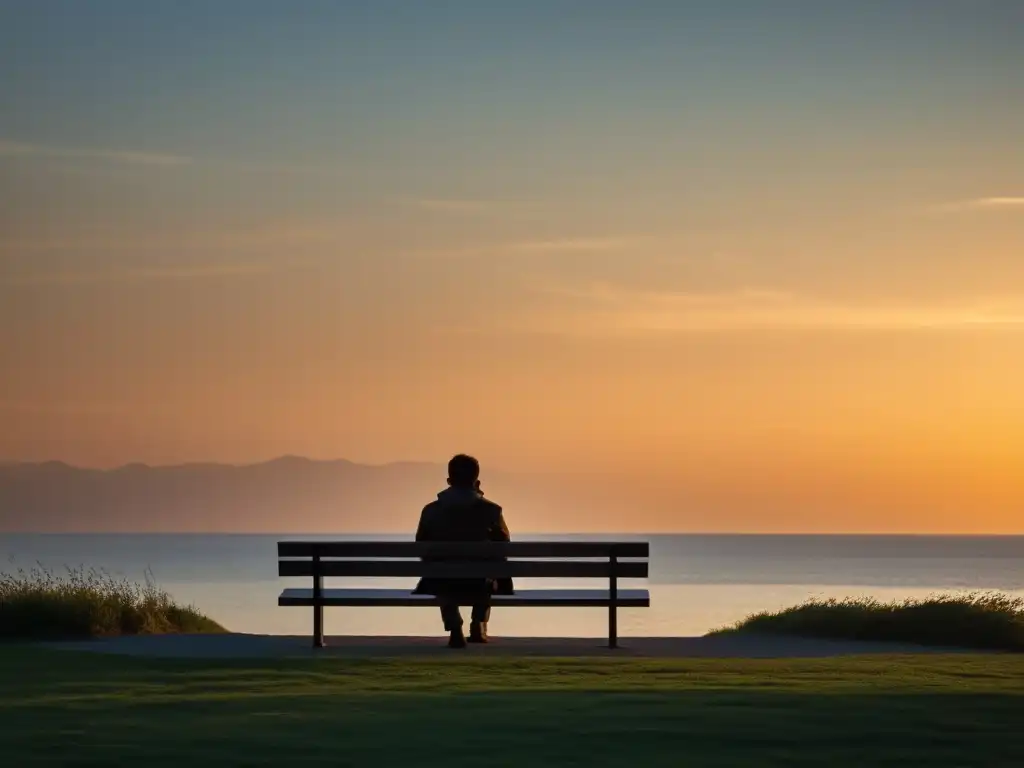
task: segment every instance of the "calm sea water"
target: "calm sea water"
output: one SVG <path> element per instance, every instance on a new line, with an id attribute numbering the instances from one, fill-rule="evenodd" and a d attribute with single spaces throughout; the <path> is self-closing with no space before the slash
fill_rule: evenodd
<path id="1" fill-rule="evenodd" d="M 864 595 L 887 599 L 969 590 L 997 590 L 1024 595 L 1024 537 L 675 535 L 627 536 L 542 536 L 518 539 L 639 539 L 651 541 L 651 609 L 622 609 L 619 628 L 623 635 L 648 636 L 694 635 L 728 624 L 756 610 L 782 608 L 810 597 Z M 39 566 L 60 570 L 66 567 L 94 568 L 138 581 L 148 573 L 181 602 L 192 603 L 236 632 L 307 634 L 311 622 L 309 609 L 276 607 L 276 596 L 284 586 L 306 586 L 306 580 L 279 579 L 276 574 L 276 542 L 285 539 L 404 539 L 398 536 L 206 535 L 88 534 L 64 535 L 0 534 L 0 571 Z M 606 613 L 599 609 L 511 608 L 492 615 L 492 632 L 498 635 L 562 636 L 602 636 L 606 630 Z M 327 633 L 419 635 L 441 633 L 435 609 L 341 608 L 326 611 Z M 328 584 L 412 586 L 414 580 L 349 579 Z M 562 580 L 562 586 L 588 586 L 586 582 Z M 519 579 L 520 587 L 535 586 L 528 579 Z"/>

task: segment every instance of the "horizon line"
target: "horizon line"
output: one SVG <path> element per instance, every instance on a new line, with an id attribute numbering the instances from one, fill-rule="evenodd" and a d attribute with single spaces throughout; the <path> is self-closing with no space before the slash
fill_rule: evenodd
<path id="1" fill-rule="evenodd" d="M 193 460 L 168 463 L 128 462 L 106 466 L 92 466 L 74 463 L 60 459 L 32 460 L 4 459 L 0 461 L 0 468 L 15 466 L 38 466 L 57 465 L 67 468 L 87 471 L 112 472 L 127 469 L 156 469 L 198 467 L 246 468 L 288 461 L 322 464 L 346 464 L 364 467 L 381 468 L 399 465 L 412 465 L 443 466 L 443 464 L 422 460 L 411 460 L 401 459 L 382 462 L 364 462 L 343 458 L 322 459 L 292 454 L 281 454 L 268 459 L 245 462 L 230 462 L 210 460 Z"/>
<path id="2" fill-rule="evenodd" d="M 613 536 L 634 537 L 681 536 L 704 537 L 812 537 L 963 538 L 1024 538 L 1024 531 L 1003 533 L 911 532 L 849 531 L 827 532 L 795 531 L 784 532 L 744 531 L 667 531 L 630 532 L 602 530 L 598 531 L 556 532 L 523 532 L 520 536 L 534 537 L 567 536 Z M 0 530 L 0 536 L 230 536 L 291 537 L 303 536 L 318 537 L 318 541 L 328 536 L 350 537 L 355 536 L 378 537 L 412 536 L 410 533 L 353 531 L 347 532 L 340 531 L 319 533 L 313 532 L 292 533 L 276 531 L 132 531 L 128 530 L 112 531 L 83 531 L 79 530 L 63 531 L 38 531 Z M 516 538 L 513 543 L 545 541 L 543 538 L 530 539 Z M 291 541 L 302 541 L 293 537 Z"/>

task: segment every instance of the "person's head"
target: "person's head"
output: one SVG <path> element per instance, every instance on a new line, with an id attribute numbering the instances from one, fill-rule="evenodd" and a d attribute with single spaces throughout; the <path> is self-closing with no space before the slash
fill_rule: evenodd
<path id="1" fill-rule="evenodd" d="M 479 461 L 472 457 L 464 454 L 460 454 L 453 457 L 448 464 L 448 484 L 453 487 L 460 488 L 475 488 L 478 483 L 480 471 Z"/>

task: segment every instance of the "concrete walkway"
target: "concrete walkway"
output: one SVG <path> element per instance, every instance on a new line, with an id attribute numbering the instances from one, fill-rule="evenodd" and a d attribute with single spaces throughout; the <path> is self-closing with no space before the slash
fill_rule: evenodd
<path id="1" fill-rule="evenodd" d="M 957 650 L 882 643 L 845 642 L 772 636 L 741 635 L 665 638 L 624 638 L 617 650 L 607 649 L 605 639 L 561 638 L 494 638 L 490 644 L 459 650 L 447 649 L 443 637 L 371 637 L 349 636 L 327 638 L 327 648 L 313 649 L 309 636 L 283 636 L 240 634 L 182 635 L 132 636 L 86 641 L 43 644 L 51 648 L 159 658 L 310 658 L 325 657 L 348 658 L 426 656 L 467 656 L 482 657 L 498 655 L 552 657 L 740 658 L 817 658 L 864 654 L 949 653 Z"/>

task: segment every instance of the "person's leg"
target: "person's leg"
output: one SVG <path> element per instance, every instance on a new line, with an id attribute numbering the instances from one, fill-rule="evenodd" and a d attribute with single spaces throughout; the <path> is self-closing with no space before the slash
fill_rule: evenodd
<path id="1" fill-rule="evenodd" d="M 449 603 L 441 606 L 440 611 L 445 631 L 452 631 L 463 626 L 464 621 L 457 603 Z"/>
<path id="2" fill-rule="evenodd" d="M 471 622 L 474 624 L 485 624 L 489 621 L 490 611 L 491 609 L 489 604 L 483 603 L 472 607 Z"/>
<path id="3" fill-rule="evenodd" d="M 470 635 L 470 642 L 485 643 L 488 641 L 487 629 L 490 613 L 490 604 L 476 604 L 472 609 Z"/>
<path id="4" fill-rule="evenodd" d="M 450 633 L 449 641 L 449 645 L 453 647 L 461 647 L 465 645 L 465 639 L 463 631 L 463 620 L 458 603 L 450 603 L 441 606 L 440 610 L 445 630 Z"/>

